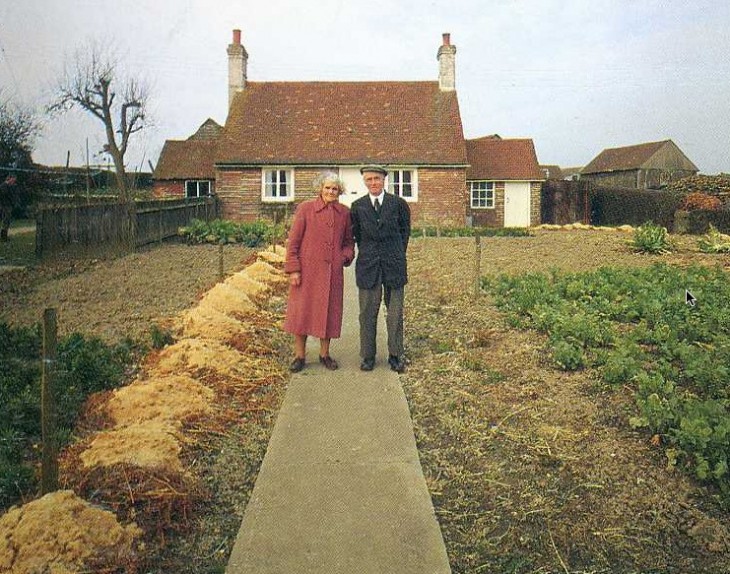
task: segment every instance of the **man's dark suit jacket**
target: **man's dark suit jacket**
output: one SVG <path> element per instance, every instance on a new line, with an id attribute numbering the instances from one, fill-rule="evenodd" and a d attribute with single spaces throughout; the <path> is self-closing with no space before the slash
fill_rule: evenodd
<path id="1" fill-rule="evenodd" d="M 351 206 L 352 230 L 358 249 L 356 264 L 356 283 L 359 288 L 370 289 L 374 287 L 380 278 L 385 286 L 395 288 L 403 287 L 407 282 L 406 252 L 410 235 L 410 208 L 405 200 L 390 193 L 384 193 L 379 219 L 378 219 L 369 194 L 354 201 Z"/>

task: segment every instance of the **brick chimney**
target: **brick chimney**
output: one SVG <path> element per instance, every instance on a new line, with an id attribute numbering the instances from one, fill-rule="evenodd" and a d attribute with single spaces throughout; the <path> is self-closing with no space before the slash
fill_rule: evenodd
<path id="1" fill-rule="evenodd" d="M 441 91 L 455 91 L 455 61 L 456 47 L 450 44 L 450 33 L 442 33 L 443 42 L 438 51 L 437 55 L 437 59 L 439 63 L 439 87 Z"/>
<path id="2" fill-rule="evenodd" d="M 233 29 L 233 42 L 227 47 L 228 61 L 228 85 L 229 109 L 235 93 L 245 89 L 247 78 L 247 66 L 248 54 L 241 43 L 241 31 L 237 29 Z"/>

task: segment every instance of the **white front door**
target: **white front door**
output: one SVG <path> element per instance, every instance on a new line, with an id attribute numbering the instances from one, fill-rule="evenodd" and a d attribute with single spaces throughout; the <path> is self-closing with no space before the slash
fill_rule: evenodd
<path id="1" fill-rule="evenodd" d="M 506 182 L 505 187 L 504 222 L 505 227 L 530 227 L 530 183 Z"/>
<path id="2" fill-rule="evenodd" d="M 349 207 L 353 201 L 366 194 L 367 194 L 367 189 L 364 183 L 363 178 L 359 171 L 359 168 L 339 168 L 339 174 L 340 178 L 343 182 L 346 188 L 345 194 L 341 195 L 339 199 L 340 203 Z"/>

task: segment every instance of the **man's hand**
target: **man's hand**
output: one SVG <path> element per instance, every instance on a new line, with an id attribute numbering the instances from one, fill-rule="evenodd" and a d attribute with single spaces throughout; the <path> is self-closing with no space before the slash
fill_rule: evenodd
<path id="1" fill-rule="evenodd" d="M 295 286 L 300 286 L 301 282 L 301 273 L 299 272 L 294 272 L 289 275 L 289 279 L 290 285 Z"/>

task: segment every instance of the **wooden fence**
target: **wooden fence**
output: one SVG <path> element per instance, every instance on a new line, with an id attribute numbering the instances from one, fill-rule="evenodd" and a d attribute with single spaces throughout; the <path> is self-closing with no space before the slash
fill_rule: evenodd
<path id="1" fill-rule="evenodd" d="M 586 181 L 549 180 L 543 183 L 541 195 L 541 222 L 545 223 L 563 225 L 577 222 L 590 223 L 591 215 L 589 194 L 591 185 Z"/>
<path id="2" fill-rule="evenodd" d="M 195 218 L 208 221 L 217 217 L 217 206 L 215 198 L 205 197 L 163 200 L 141 201 L 128 203 L 103 203 L 90 205 L 42 207 L 36 213 L 36 255 L 47 256 L 58 252 L 110 250 L 127 251 L 146 244 L 160 241 L 176 235 L 179 228 L 188 224 Z"/>

